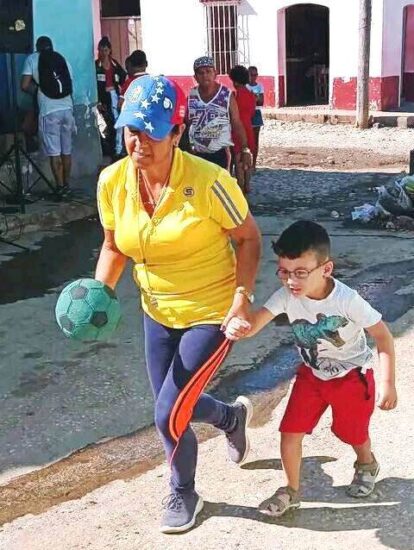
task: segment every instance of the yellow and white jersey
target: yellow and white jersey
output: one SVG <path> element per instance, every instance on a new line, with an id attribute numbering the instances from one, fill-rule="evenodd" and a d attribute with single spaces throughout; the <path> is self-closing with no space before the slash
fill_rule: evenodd
<path id="1" fill-rule="evenodd" d="M 98 203 L 101 222 L 104 228 L 114 231 L 116 244 L 119 250 L 135 262 L 134 277 L 141 290 L 143 309 L 156 321 L 173 328 L 182 328 L 205 323 L 212 324 L 221 323 L 232 302 L 236 285 L 235 274 L 235 258 L 228 231 L 242 224 L 248 213 L 248 204 L 236 181 L 227 171 L 202 159 L 176 149 L 169 183 L 151 218 L 145 209 L 140 197 L 137 171 L 128 157 L 106 168 L 101 174 L 98 185 Z"/>

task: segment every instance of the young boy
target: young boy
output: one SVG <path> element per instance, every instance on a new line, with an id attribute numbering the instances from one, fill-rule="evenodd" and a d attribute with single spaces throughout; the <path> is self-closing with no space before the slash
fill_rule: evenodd
<path id="1" fill-rule="evenodd" d="M 282 516 L 287 510 L 300 507 L 299 495 L 302 442 L 305 434 L 310 434 L 327 408 L 331 405 L 333 418 L 332 431 L 340 440 L 352 446 L 356 454 L 355 473 L 347 492 L 351 497 L 362 498 L 372 493 L 380 468 L 372 452 L 369 434 L 369 422 L 375 405 L 375 389 L 373 373 L 370 364 L 372 353 L 366 342 L 365 331 L 375 340 L 378 350 L 381 375 L 378 406 L 385 411 L 395 408 L 397 401 L 394 372 L 395 361 L 393 339 L 380 314 L 374 309 L 356 292 L 332 276 L 334 266 L 330 256 L 330 239 L 324 227 L 310 221 L 298 221 L 285 230 L 273 247 L 279 259 L 277 273 L 283 284 L 253 316 L 250 323 L 234 317 L 227 326 L 226 335 L 232 340 L 254 335 L 280 313 L 287 314 L 302 361 L 280 426 L 281 438 L 281 458 L 288 486 L 278 489 L 272 497 L 259 506 L 260 511 L 270 516 Z"/>

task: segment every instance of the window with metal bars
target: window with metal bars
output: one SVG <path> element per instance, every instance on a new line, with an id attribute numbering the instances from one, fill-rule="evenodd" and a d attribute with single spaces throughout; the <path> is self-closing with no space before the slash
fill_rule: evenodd
<path id="1" fill-rule="evenodd" d="M 214 59 L 216 68 L 219 74 L 228 74 L 231 68 L 239 63 L 239 36 L 238 13 L 238 1 L 225 0 L 217 1 L 207 1 L 202 2 L 205 3 L 205 11 L 207 31 L 207 48 L 208 54 Z"/>

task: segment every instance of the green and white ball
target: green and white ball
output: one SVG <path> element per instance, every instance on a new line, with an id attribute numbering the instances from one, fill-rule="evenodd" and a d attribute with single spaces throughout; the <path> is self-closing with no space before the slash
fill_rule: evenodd
<path id="1" fill-rule="evenodd" d="M 66 336 L 72 339 L 86 341 L 107 339 L 117 328 L 121 318 L 121 311 L 119 302 L 114 291 L 103 283 L 94 279 L 85 278 L 74 281 L 63 289 L 58 299 L 55 310 L 56 319 L 59 326 Z"/>

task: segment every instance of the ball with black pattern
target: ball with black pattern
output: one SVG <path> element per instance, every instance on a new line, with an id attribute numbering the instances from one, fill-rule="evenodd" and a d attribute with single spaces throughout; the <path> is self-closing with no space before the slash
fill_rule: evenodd
<path id="1" fill-rule="evenodd" d="M 83 341 L 100 340 L 105 340 L 115 331 L 119 324 L 121 317 L 120 305 L 115 293 L 112 289 L 103 283 L 94 279 L 84 278 L 72 282 L 63 289 L 58 299 L 55 310 L 56 319 L 59 326 L 65 335 L 70 338 Z"/>

